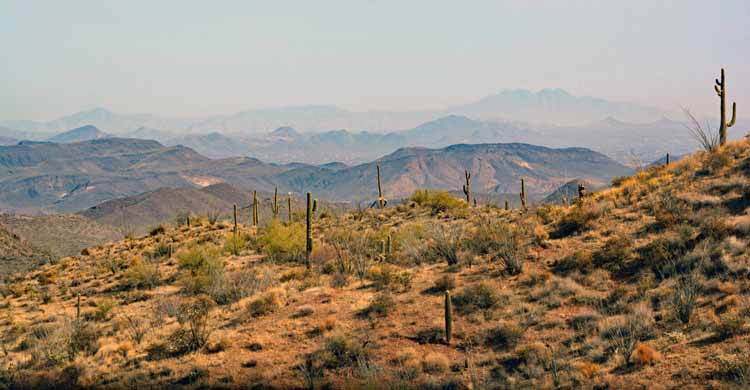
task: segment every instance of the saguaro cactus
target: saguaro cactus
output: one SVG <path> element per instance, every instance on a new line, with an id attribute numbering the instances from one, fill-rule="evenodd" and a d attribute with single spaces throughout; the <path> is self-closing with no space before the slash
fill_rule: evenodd
<path id="1" fill-rule="evenodd" d="M 452 304 L 450 292 L 451 291 L 447 290 L 445 292 L 445 335 L 447 344 L 451 344 L 452 332 Z"/>
<path id="2" fill-rule="evenodd" d="M 506 199 L 504 203 L 504 208 L 507 212 L 509 209 L 509 203 L 507 199 Z"/>
<path id="3" fill-rule="evenodd" d="M 670 154 L 668 153 L 666 153 L 666 159 L 665 164 L 667 167 L 670 163 Z"/>
<path id="4" fill-rule="evenodd" d="M 524 179 L 522 177 L 521 182 L 521 188 L 520 197 L 521 205 L 523 210 L 526 210 L 527 206 L 526 205 L 526 196 Z"/>
<path id="5" fill-rule="evenodd" d="M 258 204 L 257 191 L 253 191 L 253 201 L 252 218 L 252 222 L 253 226 L 257 226 L 259 222 L 258 213 L 258 209 L 259 205 Z"/>
<path id="6" fill-rule="evenodd" d="M 312 197 L 310 192 L 307 192 L 307 201 L 306 224 L 306 265 L 308 269 L 311 268 L 311 264 L 310 257 L 313 247 L 312 234 L 312 214 L 313 210 L 312 203 Z"/>
<path id="7" fill-rule="evenodd" d="M 382 190 L 381 179 L 380 166 L 376 165 L 377 172 L 377 176 L 378 198 L 378 203 L 380 208 L 383 209 L 387 203 L 384 197 L 383 196 Z"/>
<path id="8" fill-rule="evenodd" d="M 467 170 L 465 170 L 465 183 L 463 186 L 463 193 L 465 194 L 467 203 L 470 207 L 471 205 L 471 186 L 470 188 L 471 180 L 471 173 Z"/>
<path id="9" fill-rule="evenodd" d="M 288 206 L 288 223 L 291 224 L 292 222 L 292 193 L 290 192 L 288 192 L 288 196 L 287 200 Z"/>
<path id="10" fill-rule="evenodd" d="M 278 218 L 279 213 L 278 198 L 278 187 L 276 187 L 275 186 L 273 199 L 271 207 L 272 207 L 273 218 L 275 219 Z"/>
<path id="11" fill-rule="evenodd" d="M 715 90 L 720 99 L 720 125 L 719 129 L 720 145 L 725 145 L 727 138 L 727 129 L 735 124 L 736 116 L 736 103 L 732 102 L 732 119 L 728 123 L 726 120 L 726 90 L 724 69 L 722 67 L 720 78 L 715 80 L 716 85 L 714 87 Z"/>
<path id="12" fill-rule="evenodd" d="M 577 188 L 578 192 L 578 196 L 579 200 L 581 200 L 585 197 L 586 193 L 585 185 L 583 183 L 579 183 Z"/>
<path id="13" fill-rule="evenodd" d="M 236 237 L 238 232 L 237 217 L 237 206 L 235 205 L 233 205 L 233 221 L 234 225 L 233 232 L 235 237 Z"/>

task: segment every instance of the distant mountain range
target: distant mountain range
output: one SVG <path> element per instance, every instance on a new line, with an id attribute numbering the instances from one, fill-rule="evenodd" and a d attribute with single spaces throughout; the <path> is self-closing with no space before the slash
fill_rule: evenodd
<path id="1" fill-rule="evenodd" d="M 300 193 L 311 191 L 318 197 L 334 200 L 372 199 L 375 193 L 375 164 L 381 164 L 385 194 L 391 198 L 407 196 L 419 188 L 459 189 L 463 179 L 463 169 L 470 169 L 473 173 L 473 187 L 476 192 L 505 193 L 518 191 L 521 177 L 525 178 L 529 193 L 545 194 L 574 177 L 605 183 L 613 177 L 630 173 L 630 169 L 601 154 L 582 148 L 553 149 L 525 144 L 494 144 L 456 145 L 441 149 L 415 148 L 402 148 L 376 161 L 352 166 L 337 163 L 320 165 L 294 163 L 284 164 L 265 163 L 258 159 L 243 157 L 211 159 L 183 146 L 164 146 L 155 141 L 131 139 L 105 138 L 75 143 L 23 142 L 16 145 L 0 147 L 0 208 L 21 211 L 74 212 L 114 199 L 132 196 L 162 188 L 199 188 L 225 182 L 240 189 L 270 192 L 277 186 L 282 193 L 289 191 Z"/>
<path id="2" fill-rule="evenodd" d="M 544 89 L 537 92 L 520 89 L 506 90 L 471 103 L 430 111 L 400 112 L 353 112 L 333 106 L 315 105 L 252 110 L 228 115 L 197 118 L 170 118 L 147 114 L 120 114 L 101 108 L 81 112 L 55 120 L 44 122 L 24 120 L 2 121 L 0 125 L 16 131 L 57 133 L 68 129 L 92 125 L 121 136 L 143 127 L 181 133 L 208 133 L 213 132 L 251 134 L 264 133 L 283 126 L 289 126 L 304 132 L 317 132 L 335 129 L 352 129 L 358 131 L 382 132 L 415 127 L 424 122 L 450 115 L 459 115 L 485 120 L 519 121 L 537 124 L 575 125 L 611 116 L 627 121 L 646 122 L 657 120 L 665 115 L 662 110 L 642 105 L 609 101 L 587 96 L 574 96 L 561 89 Z"/>

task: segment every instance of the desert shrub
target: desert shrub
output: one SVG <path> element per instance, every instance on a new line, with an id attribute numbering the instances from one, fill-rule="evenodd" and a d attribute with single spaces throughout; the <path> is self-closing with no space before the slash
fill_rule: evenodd
<path id="1" fill-rule="evenodd" d="M 257 269 L 248 269 L 230 273 L 224 272 L 215 272 L 210 280 L 207 293 L 218 305 L 226 305 L 252 295 L 256 292 L 266 289 L 274 283 L 272 275 L 258 271 Z"/>
<path id="2" fill-rule="evenodd" d="M 224 250 L 236 256 L 237 256 L 246 248 L 247 244 L 247 237 L 243 234 L 239 234 L 230 233 L 225 236 L 224 242 Z"/>
<path id="3" fill-rule="evenodd" d="M 453 296 L 453 303 L 458 313 L 465 314 L 470 314 L 478 310 L 488 310 L 492 309 L 501 303 L 501 297 L 489 286 L 483 283 L 471 286 L 465 288 Z"/>
<path id="4" fill-rule="evenodd" d="M 32 330 L 30 335 L 19 344 L 19 350 L 31 349 L 31 362 L 40 367 L 51 367 L 59 365 L 66 361 L 69 357 L 66 342 L 66 332 L 59 330 L 55 330 L 53 327 L 45 325 L 36 325 Z"/>
<path id="5" fill-rule="evenodd" d="M 449 194 L 448 192 L 444 191 L 416 190 L 410 199 L 410 200 L 421 206 L 430 208 L 433 214 L 436 214 L 444 212 L 467 207 L 467 204 L 463 201 Z"/>
<path id="6" fill-rule="evenodd" d="M 137 345 L 141 343 L 147 332 L 150 327 L 148 321 L 144 317 L 138 316 L 131 316 L 123 313 L 121 321 L 121 327 L 125 329 L 126 332 L 132 341 Z"/>
<path id="7" fill-rule="evenodd" d="M 398 267 L 385 263 L 374 266 L 370 269 L 367 277 L 373 282 L 373 286 L 378 290 L 388 290 L 394 292 L 402 292 L 411 288 L 411 283 L 412 275 L 407 271 L 401 271 Z"/>
<path id="8" fill-rule="evenodd" d="M 579 250 L 554 262 L 554 272 L 561 275 L 566 275 L 572 272 L 577 271 L 584 273 L 590 273 L 593 269 L 593 256 L 590 251 Z"/>
<path id="9" fill-rule="evenodd" d="M 185 226 L 188 220 L 188 219 L 192 219 L 191 216 L 190 212 L 180 212 L 175 215 L 175 225 L 179 227 Z"/>
<path id="10" fill-rule="evenodd" d="M 625 316 L 614 320 L 605 320 L 604 324 L 600 327 L 600 337 L 604 340 L 610 342 L 610 351 L 619 353 L 626 363 L 629 359 L 638 343 L 653 337 L 654 335 L 653 319 L 650 313 L 645 307 L 641 306 Z"/>
<path id="11" fill-rule="evenodd" d="M 206 245 L 193 245 L 188 248 L 180 251 L 176 255 L 178 262 L 178 267 L 183 270 L 194 271 L 204 268 L 207 264 L 219 257 L 219 252 L 217 247 Z"/>
<path id="12" fill-rule="evenodd" d="M 177 315 L 177 319 L 180 327 L 168 336 L 165 344 L 158 343 L 151 346 L 147 349 L 149 359 L 154 360 L 171 357 L 179 356 L 199 349 L 206 345 L 210 336 L 213 331 L 213 327 L 210 320 L 210 311 L 214 305 L 211 299 L 206 296 L 199 296 L 180 303 Z"/>
<path id="13" fill-rule="evenodd" d="M 563 208 L 559 206 L 555 205 L 547 204 L 539 206 L 536 210 L 536 214 L 539 218 L 543 224 L 548 224 L 559 219 L 563 212 Z"/>
<path id="14" fill-rule="evenodd" d="M 149 262 L 144 261 L 141 257 L 135 257 L 125 273 L 125 281 L 128 287 L 135 288 L 150 289 L 156 287 L 160 282 L 160 273 L 157 265 Z"/>
<path id="15" fill-rule="evenodd" d="M 571 328 L 575 330 L 584 332 L 586 334 L 590 334 L 594 332 L 598 327 L 598 323 L 601 319 L 601 315 L 594 313 L 580 313 L 582 314 L 577 314 L 569 318 L 568 322 Z"/>
<path id="16" fill-rule="evenodd" d="M 433 352 L 426 354 L 422 361 L 422 367 L 424 372 L 433 374 L 437 374 L 442 373 L 448 370 L 450 362 L 446 356 L 439 353 Z"/>
<path id="17" fill-rule="evenodd" d="M 685 235 L 659 237 L 641 250 L 641 257 L 647 266 L 651 268 L 655 275 L 661 279 L 665 279 L 680 273 L 690 272 L 690 269 L 679 263 L 688 250 L 688 243 L 689 237 Z"/>
<path id="18" fill-rule="evenodd" d="M 171 255 L 171 249 L 170 244 L 169 244 L 165 242 L 160 242 L 154 249 L 149 256 L 153 259 L 161 259 L 167 257 Z"/>
<path id="19" fill-rule="evenodd" d="M 688 204 L 683 200 L 676 198 L 670 193 L 665 193 L 659 197 L 652 207 L 652 211 L 657 223 L 664 227 L 678 224 L 686 221 L 687 217 L 692 210 Z"/>
<path id="20" fill-rule="evenodd" d="M 342 335 L 337 335 L 326 339 L 324 348 L 321 352 L 323 364 L 327 368 L 334 369 L 356 365 L 359 360 L 369 360 L 369 352 L 365 349 L 365 345 L 353 338 Z"/>
<path id="21" fill-rule="evenodd" d="M 158 225 L 149 229 L 149 236 L 153 237 L 156 236 L 161 235 L 165 233 L 166 229 L 162 224 Z"/>
<path id="22" fill-rule="evenodd" d="M 554 238 L 563 238 L 589 229 L 595 220 L 602 215 L 601 209 L 589 203 L 585 202 L 572 207 L 568 213 L 559 220 L 556 229 L 551 236 Z"/>
<path id="23" fill-rule="evenodd" d="M 445 339 L 445 332 L 444 327 L 434 326 L 418 331 L 415 339 L 421 344 L 435 344 L 442 343 Z"/>
<path id="24" fill-rule="evenodd" d="M 372 231 L 356 231 L 352 229 L 341 229 L 335 231 L 328 235 L 328 242 L 333 248 L 336 254 L 334 263 L 337 272 L 346 275 L 356 274 L 361 280 L 365 277 L 371 259 L 374 255 L 374 247 L 372 246 L 373 236 Z"/>
<path id="25" fill-rule="evenodd" d="M 631 238 L 623 234 L 619 234 L 607 239 L 601 249 L 594 253 L 592 260 L 593 266 L 603 268 L 611 272 L 618 272 L 628 260 L 630 260 L 633 256 L 632 250 L 633 242 Z"/>
<path id="26" fill-rule="evenodd" d="M 106 270 L 110 272 L 114 275 L 119 271 L 125 266 L 125 262 L 122 258 L 115 256 L 107 255 L 102 261 L 102 265 Z"/>
<path id="27" fill-rule="evenodd" d="M 647 344 L 643 343 L 638 343 L 630 356 L 630 362 L 641 366 L 646 365 L 652 365 L 657 362 L 661 358 L 661 354 L 655 350 Z"/>
<path id="28" fill-rule="evenodd" d="M 264 230 L 258 239 L 258 243 L 262 251 L 271 259 L 275 261 L 301 261 L 305 252 L 305 228 L 303 224 L 295 223 L 284 225 L 279 220 L 273 219 Z"/>
<path id="29" fill-rule="evenodd" d="M 496 252 L 492 257 L 502 262 L 505 268 L 504 272 L 511 275 L 517 275 L 523 272 L 523 267 L 527 254 L 527 247 L 523 241 L 521 232 L 516 228 L 509 227 L 505 233 L 499 237 L 499 244 Z"/>
<path id="30" fill-rule="evenodd" d="M 434 227 L 431 231 L 432 242 L 430 249 L 433 258 L 446 260 L 449 265 L 455 265 L 459 263 L 464 236 L 464 231 L 463 226 L 439 224 Z"/>
<path id="31" fill-rule="evenodd" d="M 433 286 L 426 290 L 427 293 L 434 294 L 441 294 L 447 291 L 453 290 L 456 286 L 456 281 L 454 275 L 443 275 L 434 281 Z"/>
<path id="32" fill-rule="evenodd" d="M 746 321 L 745 315 L 736 309 L 732 309 L 720 315 L 713 329 L 720 338 L 724 339 L 736 336 L 742 334 Z"/>
<path id="33" fill-rule="evenodd" d="M 247 310 L 250 316 L 254 317 L 258 317 L 266 315 L 276 311 L 281 307 L 281 298 L 279 292 L 271 290 L 265 293 L 248 303 Z"/>
<path id="34" fill-rule="evenodd" d="M 517 325 L 510 322 L 501 322 L 500 324 L 487 330 L 485 334 L 484 342 L 487 346 L 497 350 L 505 350 L 514 348 L 524 335 L 525 329 Z"/>
<path id="35" fill-rule="evenodd" d="M 696 304 L 696 302 L 700 289 L 700 285 L 691 274 L 680 277 L 679 279 L 674 285 L 672 289 L 672 301 L 675 317 L 685 324 L 689 323 Z"/>
<path id="36" fill-rule="evenodd" d="M 98 350 L 99 346 L 98 340 L 100 336 L 100 334 L 96 327 L 87 321 L 76 319 L 68 323 L 65 328 L 67 339 L 67 346 L 68 356 L 70 360 L 73 360 L 78 353 L 84 353 L 92 355 Z"/>
<path id="37" fill-rule="evenodd" d="M 712 359 L 716 362 L 718 369 L 716 373 L 718 377 L 735 383 L 741 385 L 746 385 L 750 384 L 750 362 L 747 357 L 747 354 L 741 353 L 743 354 L 720 354 L 713 357 Z"/>
<path id="38" fill-rule="evenodd" d="M 396 240 L 399 244 L 395 258 L 405 264 L 421 264 L 425 256 L 429 249 L 428 237 L 429 233 L 422 223 L 415 222 L 407 224 L 396 230 L 394 235 Z"/>
<path id="39" fill-rule="evenodd" d="M 92 316 L 92 319 L 96 321 L 103 321 L 107 319 L 111 310 L 117 306 L 117 302 L 110 298 L 105 298 L 96 302 L 96 306 Z"/>
<path id="40" fill-rule="evenodd" d="M 375 296 L 367 307 L 362 310 L 360 314 L 366 317 L 379 317 L 383 318 L 388 316 L 396 307 L 396 302 L 390 294 L 386 293 L 380 293 Z"/>

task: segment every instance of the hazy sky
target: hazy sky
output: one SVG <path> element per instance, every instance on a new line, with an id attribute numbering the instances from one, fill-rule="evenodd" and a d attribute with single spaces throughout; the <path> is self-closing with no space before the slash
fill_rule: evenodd
<path id="1" fill-rule="evenodd" d="M 702 1 L 440 1 L 436 0 L 360 1 L 352 0 L 330 1 L 161 1 L 0 0 L 0 119 L 49 119 L 94 107 L 103 107 L 125 113 L 148 112 L 162 115 L 197 116 L 228 113 L 254 108 L 306 104 L 332 104 L 355 110 L 407 110 L 437 108 L 469 101 L 506 89 L 560 87 L 574 94 L 645 103 L 669 109 L 684 105 L 700 113 L 714 114 L 718 102 L 711 85 L 721 66 L 727 67 L 729 99 L 738 101 L 738 116 L 750 115 L 750 0 Z"/>

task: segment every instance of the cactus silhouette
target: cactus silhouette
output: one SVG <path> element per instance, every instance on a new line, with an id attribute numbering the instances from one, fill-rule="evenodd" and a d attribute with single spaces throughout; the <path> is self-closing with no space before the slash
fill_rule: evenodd
<path id="1" fill-rule="evenodd" d="M 446 343 L 449 344 L 451 343 L 452 333 L 452 304 L 450 292 L 449 290 L 445 290 L 445 331 Z"/>
<path id="2" fill-rule="evenodd" d="M 313 248 L 312 233 L 312 217 L 313 209 L 312 200 L 312 196 L 310 192 L 307 192 L 307 200 L 306 223 L 306 265 L 309 270 L 311 266 L 310 256 Z"/>
<path id="3" fill-rule="evenodd" d="M 463 186 L 463 193 L 465 194 L 467 203 L 470 207 L 471 205 L 471 186 L 470 188 L 471 182 L 471 174 L 469 171 L 465 170 L 465 183 Z"/>
<path id="4" fill-rule="evenodd" d="M 521 182 L 521 187 L 520 198 L 522 209 L 525 211 L 527 209 L 526 202 L 526 196 L 524 179 L 522 177 Z"/>
<path id="5" fill-rule="evenodd" d="M 732 102 L 732 116 L 731 121 L 727 122 L 726 117 L 726 89 L 724 69 L 722 67 L 720 78 L 715 80 L 716 85 L 714 87 L 715 90 L 720 99 L 720 125 L 719 129 L 720 145 L 725 145 L 727 138 L 727 129 L 735 124 L 736 116 L 736 103 Z"/>

